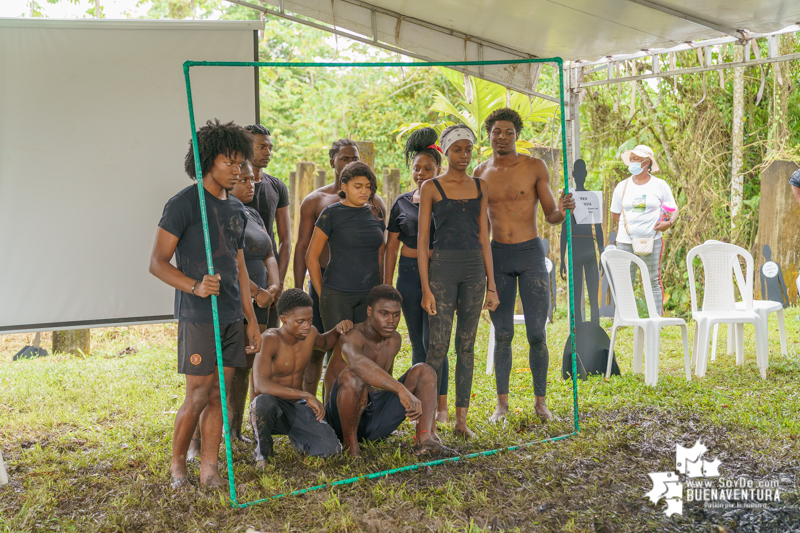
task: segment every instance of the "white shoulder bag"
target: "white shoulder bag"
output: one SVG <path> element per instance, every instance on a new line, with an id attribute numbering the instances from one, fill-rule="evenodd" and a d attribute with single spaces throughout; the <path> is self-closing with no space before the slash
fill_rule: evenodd
<path id="1" fill-rule="evenodd" d="M 644 238 L 631 238 L 632 242 L 632 248 L 635 255 L 640 256 L 646 256 L 652 253 L 654 244 L 654 237 Z M 625 229 L 629 236 L 631 236 L 627 223 L 625 215 L 623 202 L 628 182 L 632 178 L 628 178 L 625 183 L 622 194 L 621 203 L 621 215 Z"/>

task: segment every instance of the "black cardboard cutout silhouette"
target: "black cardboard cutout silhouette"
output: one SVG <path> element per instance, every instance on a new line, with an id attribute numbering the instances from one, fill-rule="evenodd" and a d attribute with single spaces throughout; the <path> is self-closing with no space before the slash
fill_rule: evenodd
<path id="1" fill-rule="evenodd" d="M 767 245 L 763 245 L 762 252 L 766 261 L 760 268 L 761 293 L 763 299 L 779 302 L 784 308 L 788 306 L 788 293 L 780 265 L 771 259 L 771 248 Z"/>
<path id="2" fill-rule="evenodd" d="M 577 364 L 578 375 L 580 379 L 585 379 L 588 374 L 603 374 L 606 370 L 610 339 L 599 323 L 599 280 L 598 253 L 603 251 L 603 241 L 602 224 L 596 223 L 594 235 L 592 224 L 577 224 L 574 216 L 571 212 L 572 234 L 572 260 L 575 319 Z M 577 191 L 585 191 L 584 185 L 587 174 L 585 162 L 579 159 L 574 163 L 573 174 Z M 572 375 L 571 348 L 571 338 L 567 338 L 562 364 L 562 378 L 569 379 Z M 560 272 L 564 280 L 567 247 L 566 221 L 562 224 L 561 241 L 561 265 Z M 584 308 L 584 294 L 583 290 L 584 280 L 588 291 L 590 321 L 586 320 Z M 612 364 L 612 373 L 618 376 L 620 372 L 615 360 Z M 594 249 L 597 242 L 597 253 Z"/>

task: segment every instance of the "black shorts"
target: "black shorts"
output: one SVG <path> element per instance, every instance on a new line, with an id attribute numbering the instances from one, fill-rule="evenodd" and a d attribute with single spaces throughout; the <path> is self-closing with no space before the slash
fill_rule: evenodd
<path id="1" fill-rule="evenodd" d="M 204 376 L 210 375 L 216 371 L 217 364 L 214 329 L 213 324 L 178 321 L 178 373 L 191 375 Z M 220 331 L 223 365 L 225 367 L 241 368 L 246 367 L 246 339 L 244 319 L 233 323 L 220 325 Z"/>
<path id="2" fill-rule="evenodd" d="M 401 403 L 398 395 L 388 391 L 379 390 L 368 394 L 368 403 L 361 417 L 357 431 L 357 437 L 359 441 L 373 441 L 387 438 L 406 419 L 406 410 Z M 339 440 L 343 442 L 343 435 L 337 403 L 337 396 L 339 387 L 337 378 L 332 387 L 330 396 L 325 406 L 325 420 L 335 432 Z M 407 370 L 397 381 L 403 384 L 408 374 Z"/>

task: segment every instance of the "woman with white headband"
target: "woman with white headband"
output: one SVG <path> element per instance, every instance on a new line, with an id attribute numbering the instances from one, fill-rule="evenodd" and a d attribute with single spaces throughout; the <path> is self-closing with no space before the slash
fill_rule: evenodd
<path id="1" fill-rule="evenodd" d="M 423 294 L 422 306 L 429 315 L 429 342 L 427 361 L 437 372 L 437 386 L 441 383 L 443 362 L 447 356 L 456 305 L 459 309 L 455 340 L 457 358 L 455 370 L 456 400 L 456 424 L 453 433 L 468 438 L 475 436 L 466 423 L 473 377 L 475 339 L 482 309 L 495 310 L 499 302 L 494 281 L 487 212 L 487 186 L 483 179 L 472 177 L 465 172 L 471 161 L 475 135 L 466 125 L 454 125 L 445 129 L 440 136 L 441 149 L 449 163 L 447 171 L 438 177 L 426 181 L 421 187 L 417 250 L 425 250 L 429 248 L 431 216 L 435 219 L 435 233 L 432 256 L 422 253 L 417 256 Z"/>

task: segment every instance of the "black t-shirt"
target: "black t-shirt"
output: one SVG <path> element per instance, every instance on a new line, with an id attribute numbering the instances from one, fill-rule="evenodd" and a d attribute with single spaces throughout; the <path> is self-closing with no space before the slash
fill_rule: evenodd
<path id="1" fill-rule="evenodd" d="M 271 239 L 263 225 L 262 218 L 255 209 L 245 206 L 245 211 L 248 218 L 248 223 L 245 229 L 244 244 L 243 252 L 246 266 L 250 280 L 260 287 L 266 289 L 268 280 L 268 275 L 264 260 L 271 255 L 273 250 Z M 259 324 L 267 324 L 269 308 L 261 308 L 254 304 L 254 310 Z M 255 296 L 254 292 L 251 296 Z"/>
<path id="2" fill-rule="evenodd" d="M 243 319 L 243 313 L 238 276 L 238 250 L 243 248 L 247 219 L 243 204 L 229 193 L 227 200 L 221 200 L 204 190 L 207 213 L 209 234 L 215 273 L 221 275 L 220 294 L 217 299 L 219 320 L 223 325 Z M 170 199 L 165 207 L 158 226 L 179 238 L 175 253 L 176 265 L 179 270 L 192 279 L 201 280 L 208 272 L 203 234 L 197 185 L 191 185 Z M 174 315 L 176 319 L 192 322 L 213 323 L 211 297 L 202 298 L 176 289 Z"/>
<path id="3" fill-rule="evenodd" d="M 261 217 L 272 242 L 273 249 L 277 251 L 277 246 L 274 234 L 274 223 L 277 209 L 285 207 L 289 205 L 289 195 L 287 187 L 280 179 L 262 172 L 262 178 L 260 182 L 254 184 L 255 190 L 253 200 L 245 205 L 255 209 Z"/>
<path id="4" fill-rule="evenodd" d="M 398 233 L 398 240 L 408 247 L 413 249 L 417 248 L 418 225 L 419 213 L 419 204 L 413 202 L 413 198 L 414 190 L 400 195 L 396 199 L 391 210 L 387 230 L 393 233 Z M 432 218 L 430 226 L 430 247 L 432 250 L 435 231 L 435 225 Z"/>
<path id="5" fill-rule="evenodd" d="M 379 251 L 384 242 L 385 223 L 375 218 L 369 206 L 358 207 L 349 207 L 340 202 L 328 206 L 322 211 L 315 225 L 328 236 L 330 258 L 323 277 L 323 285 L 342 292 L 367 292 L 380 283 L 380 274 Z"/>

